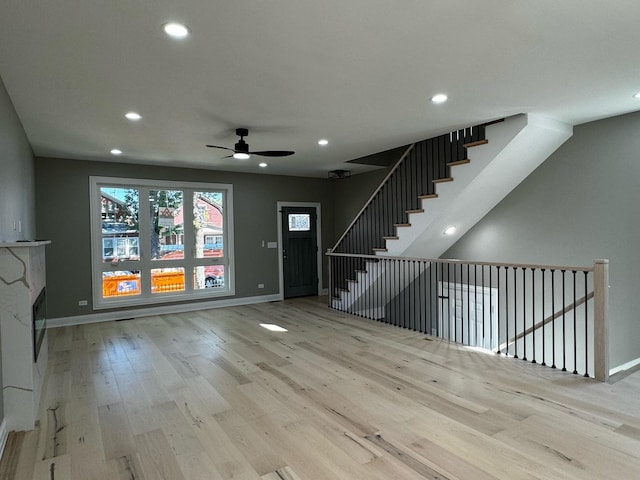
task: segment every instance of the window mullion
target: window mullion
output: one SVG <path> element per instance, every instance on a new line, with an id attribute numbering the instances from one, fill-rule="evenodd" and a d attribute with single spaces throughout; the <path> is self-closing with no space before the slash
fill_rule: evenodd
<path id="1" fill-rule="evenodd" d="M 183 226 L 184 232 L 184 251 L 185 273 L 185 289 L 190 292 L 194 291 L 194 260 L 195 236 L 193 212 L 194 211 L 193 196 L 193 190 L 185 188 L 183 196 L 183 214 L 184 222 Z"/>
<path id="2" fill-rule="evenodd" d="M 150 188 L 141 186 L 139 187 L 139 226 L 140 248 L 140 263 L 141 285 L 141 296 L 147 298 L 151 297 L 151 237 L 150 233 L 151 229 L 151 220 L 149 196 Z"/>

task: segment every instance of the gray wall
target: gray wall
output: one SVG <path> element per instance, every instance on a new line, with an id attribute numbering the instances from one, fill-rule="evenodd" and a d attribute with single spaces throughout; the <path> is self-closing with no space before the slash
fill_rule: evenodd
<path id="1" fill-rule="evenodd" d="M 614 367 L 640 357 L 640 315 L 635 302 L 639 294 L 636 272 L 640 272 L 640 187 L 640 112 L 575 126 L 574 135 L 480 222 L 444 254 L 442 258 L 584 266 L 592 265 L 595 259 L 610 259 L 610 365 Z"/>
<path id="2" fill-rule="evenodd" d="M 34 161 L 32 151 L 21 123 L 1 79 L 0 80 L 0 242 L 5 242 L 35 238 L 34 176 Z M 22 222 L 22 232 L 13 229 L 13 222 Z"/>
<path id="3" fill-rule="evenodd" d="M 34 180 L 34 161 L 31 148 L 23 128 L 0 77 L 0 242 L 7 242 L 26 239 L 33 239 L 35 235 Z M 4 418 L 3 401 L 0 393 L 0 421 Z M 22 233 L 17 228 L 13 230 L 13 223 L 20 221 L 22 225 Z M 0 351 L 0 387 L 2 384 L 2 355 Z"/>
<path id="4" fill-rule="evenodd" d="M 277 294 L 279 289 L 279 270 L 277 249 L 262 248 L 261 241 L 277 241 L 277 201 L 321 203 L 322 223 L 322 249 L 332 246 L 334 239 L 333 203 L 331 183 L 326 179 L 307 178 L 264 175 L 102 162 L 38 158 L 36 162 L 36 180 L 37 232 L 39 237 L 53 240 L 47 248 L 47 268 L 48 312 L 51 319 L 92 313 L 89 202 L 89 175 L 168 180 L 229 183 L 233 184 L 235 241 L 236 297 Z M 89 307 L 78 307 L 78 300 L 89 300 Z M 324 262 L 323 285 L 327 285 L 326 261 Z M 257 289 L 258 283 L 264 283 L 265 289 Z"/>

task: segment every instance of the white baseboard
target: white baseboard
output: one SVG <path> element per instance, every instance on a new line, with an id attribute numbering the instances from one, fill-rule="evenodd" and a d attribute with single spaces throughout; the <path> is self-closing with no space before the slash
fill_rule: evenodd
<path id="1" fill-rule="evenodd" d="M 9 433 L 6 419 L 5 417 L 0 425 L 0 458 L 2 458 L 8 437 L 8 433 Z"/>
<path id="2" fill-rule="evenodd" d="M 325 289 L 321 289 L 319 293 L 320 296 L 324 296 L 328 295 L 328 288 L 323 288 Z"/>
<path id="3" fill-rule="evenodd" d="M 176 313 L 209 309 L 269 302 L 282 300 L 282 296 L 278 294 L 260 296 L 235 298 L 211 301 L 179 304 L 128 310 L 122 310 L 67 317 L 63 317 L 47 319 L 47 327 L 52 328 L 118 320 L 156 315 Z"/>
<path id="4" fill-rule="evenodd" d="M 636 366 L 640 364 L 640 358 L 631 361 L 613 368 L 609 370 L 609 374 L 610 376 L 620 372 L 623 371 L 627 370 Z"/>

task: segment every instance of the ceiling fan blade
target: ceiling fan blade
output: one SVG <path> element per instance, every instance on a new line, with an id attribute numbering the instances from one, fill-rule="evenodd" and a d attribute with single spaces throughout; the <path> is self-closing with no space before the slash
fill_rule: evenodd
<path id="1" fill-rule="evenodd" d="M 212 145 L 206 145 L 206 147 L 213 148 L 223 149 L 235 152 L 235 150 L 227 147 Z"/>
<path id="2" fill-rule="evenodd" d="M 268 151 L 248 152 L 253 155 L 257 155 L 269 157 L 281 157 L 293 155 L 296 152 L 290 151 L 278 151 L 272 150 L 274 151 Z"/>

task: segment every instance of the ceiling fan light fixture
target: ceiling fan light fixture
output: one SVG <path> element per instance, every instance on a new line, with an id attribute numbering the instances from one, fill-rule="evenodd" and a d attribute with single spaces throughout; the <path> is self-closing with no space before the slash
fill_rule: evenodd
<path id="1" fill-rule="evenodd" d="M 186 25 L 176 22 L 169 22 L 162 25 L 163 32 L 169 36 L 176 39 L 182 39 L 187 37 L 190 33 L 190 29 Z"/>
<path id="2" fill-rule="evenodd" d="M 207 147 L 221 149 L 233 152 L 232 157 L 241 160 L 247 160 L 253 155 L 272 157 L 283 157 L 292 155 L 296 152 L 291 151 L 281 150 L 251 151 L 249 146 L 244 139 L 244 137 L 248 136 L 248 129 L 244 128 L 236 128 L 236 134 L 241 138 L 235 144 L 233 149 L 225 146 L 210 145 L 206 145 Z"/>

